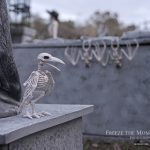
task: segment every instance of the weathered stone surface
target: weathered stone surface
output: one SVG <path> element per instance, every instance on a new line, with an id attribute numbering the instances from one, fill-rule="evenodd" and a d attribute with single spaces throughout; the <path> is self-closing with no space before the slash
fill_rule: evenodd
<path id="1" fill-rule="evenodd" d="M 20 139 L 9 144 L 9 150 L 81 150 L 83 149 L 82 140 L 82 121 L 80 117 L 79 119 L 77 119 L 67 122 L 58 125 L 33 134 Z"/>
<path id="2" fill-rule="evenodd" d="M 7 11 L 6 4 L 6 0 L 0 0 L 0 118 L 10 116 L 16 114 L 15 110 L 15 106 L 17 106 L 17 102 L 19 102 L 21 97 L 21 88 L 20 84 L 19 77 L 14 60 L 13 59 L 12 48 L 11 41 L 9 24 Z"/>
<path id="3" fill-rule="evenodd" d="M 61 127 L 61 124 L 81 117 L 93 111 L 93 106 L 91 105 L 61 105 L 39 104 L 37 105 L 36 106 L 38 111 L 46 111 L 50 113 L 51 114 L 50 116 L 46 116 L 39 119 L 32 119 L 24 118 L 20 115 L 7 118 L 0 119 L 0 145 L 3 144 L 7 144 L 17 140 L 26 136 L 30 136 L 31 134 L 39 132 L 49 128 L 51 128 L 57 125 L 60 125 Z M 50 134 L 54 136 L 56 135 Z M 42 140 L 46 140 L 45 138 Z M 72 128 L 71 125 L 70 128 Z"/>

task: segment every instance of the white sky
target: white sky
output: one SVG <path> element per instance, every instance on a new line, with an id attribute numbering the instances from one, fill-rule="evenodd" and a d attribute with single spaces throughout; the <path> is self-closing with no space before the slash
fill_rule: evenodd
<path id="1" fill-rule="evenodd" d="M 145 21 L 150 21 L 150 0 L 31 0 L 32 13 L 35 13 L 40 15 L 46 19 L 48 19 L 48 14 L 46 13 L 46 9 L 51 10 L 56 10 L 59 12 L 61 21 L 62 20 L 73 20 L 77 22 L 82 23 L 92 14 L 97 10 L 102 11 L 110 11 L 118 13 L 119 15 L 120 20 L 126 24 L 130 24 L 134 23 L 134 24 L 138 25 Z"/>

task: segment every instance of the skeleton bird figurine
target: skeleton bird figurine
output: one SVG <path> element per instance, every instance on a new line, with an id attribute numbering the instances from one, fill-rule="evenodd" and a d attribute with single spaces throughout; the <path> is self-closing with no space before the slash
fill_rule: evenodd
<path id="1" fill-rule="evenodd" d="M 38 67 L 37 71 L 33 71 L 27 80 L 23 85 L 25 86 L 25 89 L 22 101 L 18 109 L 18 114 L 23 112 L 24 109 L 25 111 L 24 117 L 31 118 L 29 119 L 35 118 L 39 118 L 47 115 L 51 115 L 47 112 L 43 112 L 37 113 L 35 110 L 35 103 L 49 92 L 53 89 L 55 83 L 53 78 L 51 74 L 52 73 L 47 70 L 44 70 L 43 67 L 44 65 L 48 65 L 54 68 L 59 71 L 60 71 L 57 67 L 49 63 L 52 62 L 57 62 L 62 64 L 66 64 L 63 61 L 57 58 L 52 56 L 51 54 L 45 53 L 40 53 L 37 58 L 38 60 Z M 28 107 L 29 105 L 31 108 L 31 112 L 27 109 Z"/>

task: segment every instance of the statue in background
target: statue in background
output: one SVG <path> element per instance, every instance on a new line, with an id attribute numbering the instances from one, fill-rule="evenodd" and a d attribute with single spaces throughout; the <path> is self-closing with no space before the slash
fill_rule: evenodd
<path id="1" fill-rule="evenodd" d="M 59 22 L 59 18 L 58 20 L 59 14 L 55 11 L 48 11 L 47 9 L 47 12 L 50 16 L 50 22 L 48 27 L 48 31 L 50 36 L 51 37 L 55 39 L 58 38 L 58 34 Z"/>
<path id="2" fill-rule="evenodd" d="M 13 59 L 12 49 L 10 32 L 10 28 L 8 18 L 8 14 L 7 9 L 6 0 L 0 0 L 0 118 L 15 115 L 17 114 L 16 109 L 17 106 L 19 106 L 19 102 L 21 98 L 21 87 L 18 72 L 15 63 Z"/>

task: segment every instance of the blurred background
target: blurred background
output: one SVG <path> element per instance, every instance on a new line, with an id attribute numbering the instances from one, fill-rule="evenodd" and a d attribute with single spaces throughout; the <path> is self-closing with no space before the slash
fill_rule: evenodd
<path id="1" fill-rule="evenodd" d="M 101 36 L 122 36 L 123 32 L 132 31 L 136 29 L 141 29 L 148 30 L 150 25 L 149 13 L 149 9 L 150 1 L 148 0 L 139 1 L 135 0 L 110 0 L 112 1 L 106 0 L 77 0 L 73 2 L 69 0 L 43 0 L 45 1 L 37 0 L 8 0 L 9 7 L 10 13 L 11 24 L 13 25 L 20 24 L 24 24 L 31 27 L 31 28 L 35 29 L 36 33 L 34 33 L 34 38 L 39 39 L 45 39 L 49 37 L 48 31 L 48 27 L 50 20 L 49 14 L 45 11 L 49 10 L 51 11 L 53 10 L 57 12 L 59 16 L 59 26 L 58 37 L 63 38 L 76 39 L 82 36 L 98 37 Z"/>

